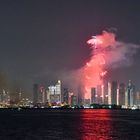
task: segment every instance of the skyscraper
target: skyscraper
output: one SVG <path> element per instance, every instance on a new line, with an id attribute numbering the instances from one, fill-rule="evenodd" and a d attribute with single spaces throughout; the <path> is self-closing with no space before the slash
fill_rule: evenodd
<path id="1" fill-rule="evenodd" d="M 46 94 L 46 90 L 42 85 L 40 88 L 40 102 L 43 104 L 45 104 L 47 99 Z"/>
<path id="2" fill-rule="evenodd" d="M 134 100 L 135 94 L 135 87 L 132 83 L 130 79 L 128 83 L 128 84 L 125 95 L 125 105 L 131 107 L 134 105 L 134 101 L 136 100 Z"/>
<path id="3" fill-rule="evenodd" d="M 94 88 L 91 88 L 91 104 L 96 103 L 97 103 L 97 97 L 96 88 L 92 87 Z"/>
<path id="4" fill-rule="evenodd" d="M 115 81 L 113 81 L 111 85 L 111 104 L 117 104 L 117 82 Z"/>
<path id="5" fill-rule="evenodd" d="M 73 95 L 71 97 L 71 105 L 73 106 L 77 105 L 77 96 Z"/>
<path id="6" fill-rule="evenodd" d="M 126 88 L 124 83 L 121 83 L 119 86 L 119 105 L 125 105 L 125 89 L 126 91 L 125 87 Z"/>
<path id="7" fill-rule="evenodd" d="M 102 83 L 101 88 L 101 100 L 103 105 L 104 103 L 105 99 L 104 101 L 105 98 L 104 91 L 105 93 L 104 89 L 104 85 Z"/>
<path id="8" fill-rule="evenodd" d="M 108 82 L 108 104 L 117 104 L 117 90 L 118 86 L 117 88 L 117 82 L 115 81 L 111 82 L 113 83 Z"/>
<path id="9" fill-rule="evenodd" d="M 68 104 L 69 94 L 69 92 L 67 88 L 64 88 L 62 99 L 62 102 L 66 103 L 67 104 Z"/>
<path id="10" fill-rule="evenodd" d="M 136 100 L 135 105 L 139 105 L 140 107 L 140 91 L 137 91 L 136 94 L 135 98 Z"/>
<path id="11" fill-rule="evenodd" d="M 97 103 L 100 103 L 101 105 L 102 101 L 102 90 L 101 85 L 97 85 L 96 94 L 97 92 L 97 98 L 96 96 L 97 100 Z"/>
<path id="12" fill-rule="evenodd" d="M 108 82 L 108 104 L 111 104 L 112 100 L 111 97 L 111 84 L 112 83 Z"/>
<path id="13" fill-rule="evenodd" d="M 50 99 L 51 104 L 52 103 L 56 102 L 54 103 L 60 103 L 61 101 L 61 82 L 59 79 L 55 86 L 52 86 L 52 85 L 48 87 L 49 91 Z"/>

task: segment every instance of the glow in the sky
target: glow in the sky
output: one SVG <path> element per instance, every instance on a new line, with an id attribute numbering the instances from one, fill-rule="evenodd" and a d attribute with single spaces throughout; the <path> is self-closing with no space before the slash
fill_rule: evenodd
<path id="1" fill-rule="evenodd" d="M 122 42 L 115 39 L 116 35 L 113 32 L 112 28 L 105 31 L 103 31 L 101 35 L 92 36 L 87 42 L 89 48 L 90 47 L 91 48 L 91 52 L 90 59 L 84 66 L 77 70 L 64 75 L 63 76 L 65 80 L 66 81 L 67 81 L 72 88 L 75 93 L 78 93 L 79 92 L 79 88 L 77 91 L 77 87 L 80 87 L 82 98 L 90 99 L 91 97 L 91 88 L 93 87 L 97 88 L 96 87 L 100 85 L 102 86 L 104 81 L 105 81 L 105 76 L 110 73 L 109 69 L 110 70 L 120 67 L 124 67 L 129 66 L 132 64 L 133 56 L 137 51 L 140 47 L 140 46 L 135 44 Z M 73 81 L 75 82 L 70 82 Z"/>
<path id="2" fill-rule="evenodd" d="M 92 56 L 89 62 L 87 62 L 84 68 L 84 86 L 85 98 L 90 98 L 91 89 L 92 87 L 96 87 L 98 85 L 102 85 L 103 83 L 103 79 L 106 74 L 107 74 L 107 70 L 104 69 L 104 68 L 106 64 L 106 48 L 110 47 L 108 46 L 113 46 L 115 42 L 115 34 L 110 32 L 102 31 L 104 32 L 100 35 L 94 36 L 89 40 L 87 42 L 92 49 Z"/>

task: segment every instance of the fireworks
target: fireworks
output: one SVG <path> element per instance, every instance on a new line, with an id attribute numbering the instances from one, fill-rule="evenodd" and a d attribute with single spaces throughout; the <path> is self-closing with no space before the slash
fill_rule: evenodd
<path id="1" fill-rule="evenodd" d="M 71 72 L 63 76 L 66 82 L 72 87 L 73 91 L 78 92 L 76 87 L 80 87 L 81 93 L 83 98 L 88 99 L 92 98 L 91 97 L 91 88 L 95 88 L 102 87 L 103 84 L 106 78 L 105 78 L 110 71 L 108 70 L 112 70 L 119 67 L 124 67 L 129 66 L 132 64 L 133 56 L 137 51 L 138 48 L 139 50 L 139 45 L 117 41 L 115 38 L 116 36 L 114 32 L 114 29 L 108 29 L 107 31 L 103 31 L 101 35 L 92 36 L 87 42 L 88 45 L 91 49 L 90 61 L 87 62 L 84 66 L 77 70 Z M 75 81 L 73 82 L 70 81 Z"/>
<path id="2" fill-rule="evenodd" d="M 90 99 L 90 94 L 92 86 L 93 87 L 97 87 L 98 85 L 102 86 L 105 78 L 104 78 L 107 74 L 108 73 L 107 69 L 110 68 L 122 67 L 131 65 L 132 61 L 132 56 L 136 53 L 138 48 L 139 48 L 139 45 L 117 41 L 115 39 L 116 36 L 114 32 L 115 30 L 111 28 L 106 31 L 103 31 L 101 35 L 92 36 L 92 38 L 87 41 L 87 43 L 92 49 L 91 54 L 91 58 L 89 62 L 87 62 L 83 69 L 83 81 L 85 97 L 86 99 Z"/>
<path id="3" fill-rule="evenodd" d="M 102 31 L 104 32 L 100 35 L 94 36 L 89 40 L 87 42 L 92 49 L 92 56 L 90 61 L 86 63 L 85 67 L 84 68 L 84 78 L 85 94 L 85 98 L 90 98 L 90 91 L 92 87 L 96 87 L 98 85 L 102 85 L 103 83 L 104 76 L 107 74 L 107 70 L 104 69 L 104 68 L 106 64 L 106 48 L 110 46 L 114 46 L 115 40 L 115 34 L 114 34 L 110 32 Z"/>

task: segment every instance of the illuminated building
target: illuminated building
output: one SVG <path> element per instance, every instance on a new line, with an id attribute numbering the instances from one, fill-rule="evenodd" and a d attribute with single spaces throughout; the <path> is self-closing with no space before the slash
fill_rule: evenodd
<path id="1" fill-rule="evenodd" d="M 38 84 L 34 84 L 33 87 L 33 102 L 35 106 L 38 102 L 39 87 Z"/>
<path id="2" fill-rule="evenodd" d="M 60 103 L 61 101 L 61 82 L 59 79 L 57 83 L 55 86 L 49 86 L 48 89 L 49 89 L 50 101 L 52 103 Z"/>
<path id="3" fill-rule="evenodd" d="M 46 92 L 46 102 L 50 102 L 50 93 L 48 89 L 44 92 Z"/>
<path id="4" fill-rule="evenodd" d="M 3 89 L 0 93 L 0 103 L 4 105 L 5 104 L 9 104 L 10 100 L 10 96 L 8 91 L 7 93 L 7 91 Z"/>
<path id="5" fill-rule="evenodd" d="M 69 92 L 67 88 L 64 88 L 62 99 L 62 102 L 66 103 L 67 104 L 68 104 L 69 94 Z"/>
<path id="6" fill-rule="evenodd" d="M 104 104 L 108 104 L 108 83 L 104 82 Z"/>
<path id="7" fill-rule="evenodd" d="M 96 88 L 91 88 L 91 104 L 96 103 L 97 103 L 97 97 Z"/>
<path id="8" fill-rule="evenodd" d="M 104 85 L 101 85 L 101 100 L 103 105 L 104 103 L 104 97 L 105 99 L 104 94 Z"/>
<path id="9" fill-rule="evenodd" d="M 71 97 L 71 105 L 73 106 L 77 105 L 77 96 L 73 95 Z"/>
<path id="10" fill-rule="evenodd" d="M 119 87 L 117 87 L 117 100 L 116 104 L 119 105 L 120 101 L 119 103 Z"/>
<path id="11" fill-rule="evenodd" d="M 135 88 L 130 79 L 126 90 L 125 97 L 125 106 L 133 107 L 132 106 L 134 105 L 135 99 L 134 101 L 135 94 L 134 96 L 135 92 Z"/>
<path id="12" fill-rule="evenodd" d="M 101 95 L 102 92 L 101 85 L 98 85 L 96 90 L 97 96 L 97 103 L 100 103 L 101 105 L 102 101 L 102 93 Z"/>
<path id="13" fill-rule="evenodd" d="M 77 95 L 78 105 L 83 105 L 84 103 L 84 94 L 81 87 L 78 87 L 78 91 Z"/>
<path id="14" fill-rule="evenodd" d="M 68 103 L 70 106 L 72 98 L 73 94 L 74 93 L 70 92 L 68 98 Z"/>
<path id="15" fill-rule="evenodd" d="M 111 98 L 111 84 L 112 83 L 108 82 L 108 104 L 111 104 L 112 99 Z"/>
<path id="16" fill-rule="evenodd" d="M 115 81 L 113 81 L 111 85 L 111 104 L 117 104 L 117 82 Z"/>
<path id="17" fill-rule="evenodd" d="M 46 96 L 46 90 L 42 85 L 40 88 L 40 103 L 45 104 L 46 102 L 47 97 Z"/>
<path id="18" fill-rule="evenodd" d="M 140 91 L 138 91 L 136 92 L 135 101 L 136 99 L 135 105 L 140 105 Z"/>
<path id="19" fill-rule="evenodd" d="M 108 104 L 116 104 L 117 106 L 117 90 L 119 92 L 120 91 L 116 89 L 118 89 L 117 84 L 117 82 L 115 81 L 111 82 L 113 83 L 108 82 Z M 119 94 L 120 93 L 118 93 L 118 94 Z"/>
<path id="20" fill-rule="evenodd" d="M 125 84 L 123 83 L 122 82 L 119 86 L 119 105 L 125 105 L 125 92 L 126 88 L 125 90 Z"/>

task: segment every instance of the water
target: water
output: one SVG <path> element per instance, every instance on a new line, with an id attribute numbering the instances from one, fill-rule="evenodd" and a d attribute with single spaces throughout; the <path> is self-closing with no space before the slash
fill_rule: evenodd
<path id="1" fill-rule="evenodd" d="M 16 111 L 14 110 L 0 111 L 0 140 L 140 140 L 140 111 L 124 110 L 112 110 L 98 109 L 92 110 L 88 109 L 84 110 L 47 110 L 41 109 L 39 110 L 26 110 Z"/>

